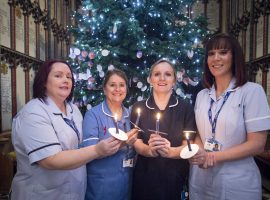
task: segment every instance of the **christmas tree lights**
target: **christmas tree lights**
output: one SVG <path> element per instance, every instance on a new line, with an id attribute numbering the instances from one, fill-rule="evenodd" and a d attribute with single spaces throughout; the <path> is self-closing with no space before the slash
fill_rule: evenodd
<path id="1" fill-rule="evenodd" d="M 106 71 L 115 67 L 125 71 L 129 79 L 129 92 L 125 102 L 128 107 L 135 102 L 144 99 L 149 95 L 150 89 L 147 79 L 150 66 L 157 60 L 164 57 L 168 59 L 175 64 L 177 71 L 177 76 L 178 80 L 175 89 L 176 94 L 183 98 L 191 98 L 184 91 L 180 83 L 183 79 L 184 73 L 191 77 L 195 77 L 195 82 L 200 80 L 202 73 L 203 53 L 203 47 L 202 43 L 209 34 L 206 19 L 202 16 L 192 19 L 190 17 L 190 10 L 195 0 L 105 0 L 83 0 L 79 9 L 72 14 L 72 18 L 76 21 L 75 25 L 69 27 L 69 32 L 74 38 L 74 42 L 71 47 L 68 61 L 73 68 L 76 82 L 74 93 L 74 101 L 80 108 L 83 112 L 99 103 L 103 100 L 102 81 Z"/>

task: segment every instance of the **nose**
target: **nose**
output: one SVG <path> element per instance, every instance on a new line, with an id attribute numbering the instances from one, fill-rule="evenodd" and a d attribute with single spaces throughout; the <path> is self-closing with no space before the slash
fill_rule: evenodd
<path id="1" fill-rule="evenodd" d="M 69 81 L 69 77 L 65 76 L 64 77 L 64 81 L 65 83 Z"/>
<path id="2" fill-rule="evenodd" d="M 217 53 L 214 54 L 214 59 L 218 60 L 219 58 L 220 60 L 220 55 Z"/>
<path id="3" fill-rule="evenodd" d="M 118 85 L 116 85 L 115 88 L 116 91 L 119 91 L 120 90 L 120 86 Z"/>
<path id="4" fill-rule="evenodd" d="M 165 75 L 163 74 L 160 75 L 160 80 L 165 80 Z"/>

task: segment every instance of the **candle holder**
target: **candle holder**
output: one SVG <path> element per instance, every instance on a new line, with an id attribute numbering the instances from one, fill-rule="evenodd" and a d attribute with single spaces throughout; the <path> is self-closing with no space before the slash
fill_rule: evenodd
<path id="1" fill-rule="evenodd" d="M 123 131 L 119 129 L 118 130 L 118 134 L 116 128 L 109 128 L 108 130 L 110 134 L 114 137 L 119 140 L 124 141 L 128 140 L 128 138 L 127 134 Z"/>
<path id="2" fill-rule="evenodd" d="M 194 140 L 195 139 L 196 131 L 183 131 L 183 139 L 187 141 L 187 146 L 186 146 L 182 149 L 180 153 L 180 157 L 184 159 L 188 159 L 192 157 L 198 152 L 199 148 L 200 147 L 196 144 L 190 144 L 190 140 Z"/>

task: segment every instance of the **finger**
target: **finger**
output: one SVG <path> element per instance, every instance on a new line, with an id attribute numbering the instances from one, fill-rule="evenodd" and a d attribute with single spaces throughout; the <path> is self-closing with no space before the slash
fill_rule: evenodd
<path id="1" fill-rule="evenodd" d="M 137 133 L 138 133 L 138 129 L 132 129 L 127 133 L 129 137 Z"/>
<path id="2" fill-rule="evenodd" d="M 150 138 L 163 138 L 158 134 L 154 134 L 156 133 L 152 134 L 151 133 Z"/>
<path id="3" fill-rule="evenodd" d="M 209 157 L 208 162 L 208 166 L 213 166 L 213 156 L 211 154 L 207 157 Z"/>

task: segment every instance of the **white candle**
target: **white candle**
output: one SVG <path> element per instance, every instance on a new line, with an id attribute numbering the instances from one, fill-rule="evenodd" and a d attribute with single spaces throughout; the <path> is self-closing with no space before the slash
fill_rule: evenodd
<path id="1" fill-rule="evenodd" d="M 117 115 L 116 113 L 114 117 L 115 121 L 116 132 L 118 135 L 119 132 L 117 119 Z"/>
<path id="2" fill-rule="evenodd" d="M 138 126 L 139 121 L 140 117 L 140 113 L 141 111 L 139 107 L 137 110 L 137 116 L 135 124 L 135 126 Z"/>
<path id="3" fill-rule="evenodd" d="M 156 123 L 156 133 L 160 132 L 159 131 L 159 123 L 160 117 L 160 113 L 157 113 L 157 114 L 156 118 L 157 116 Z"/>

